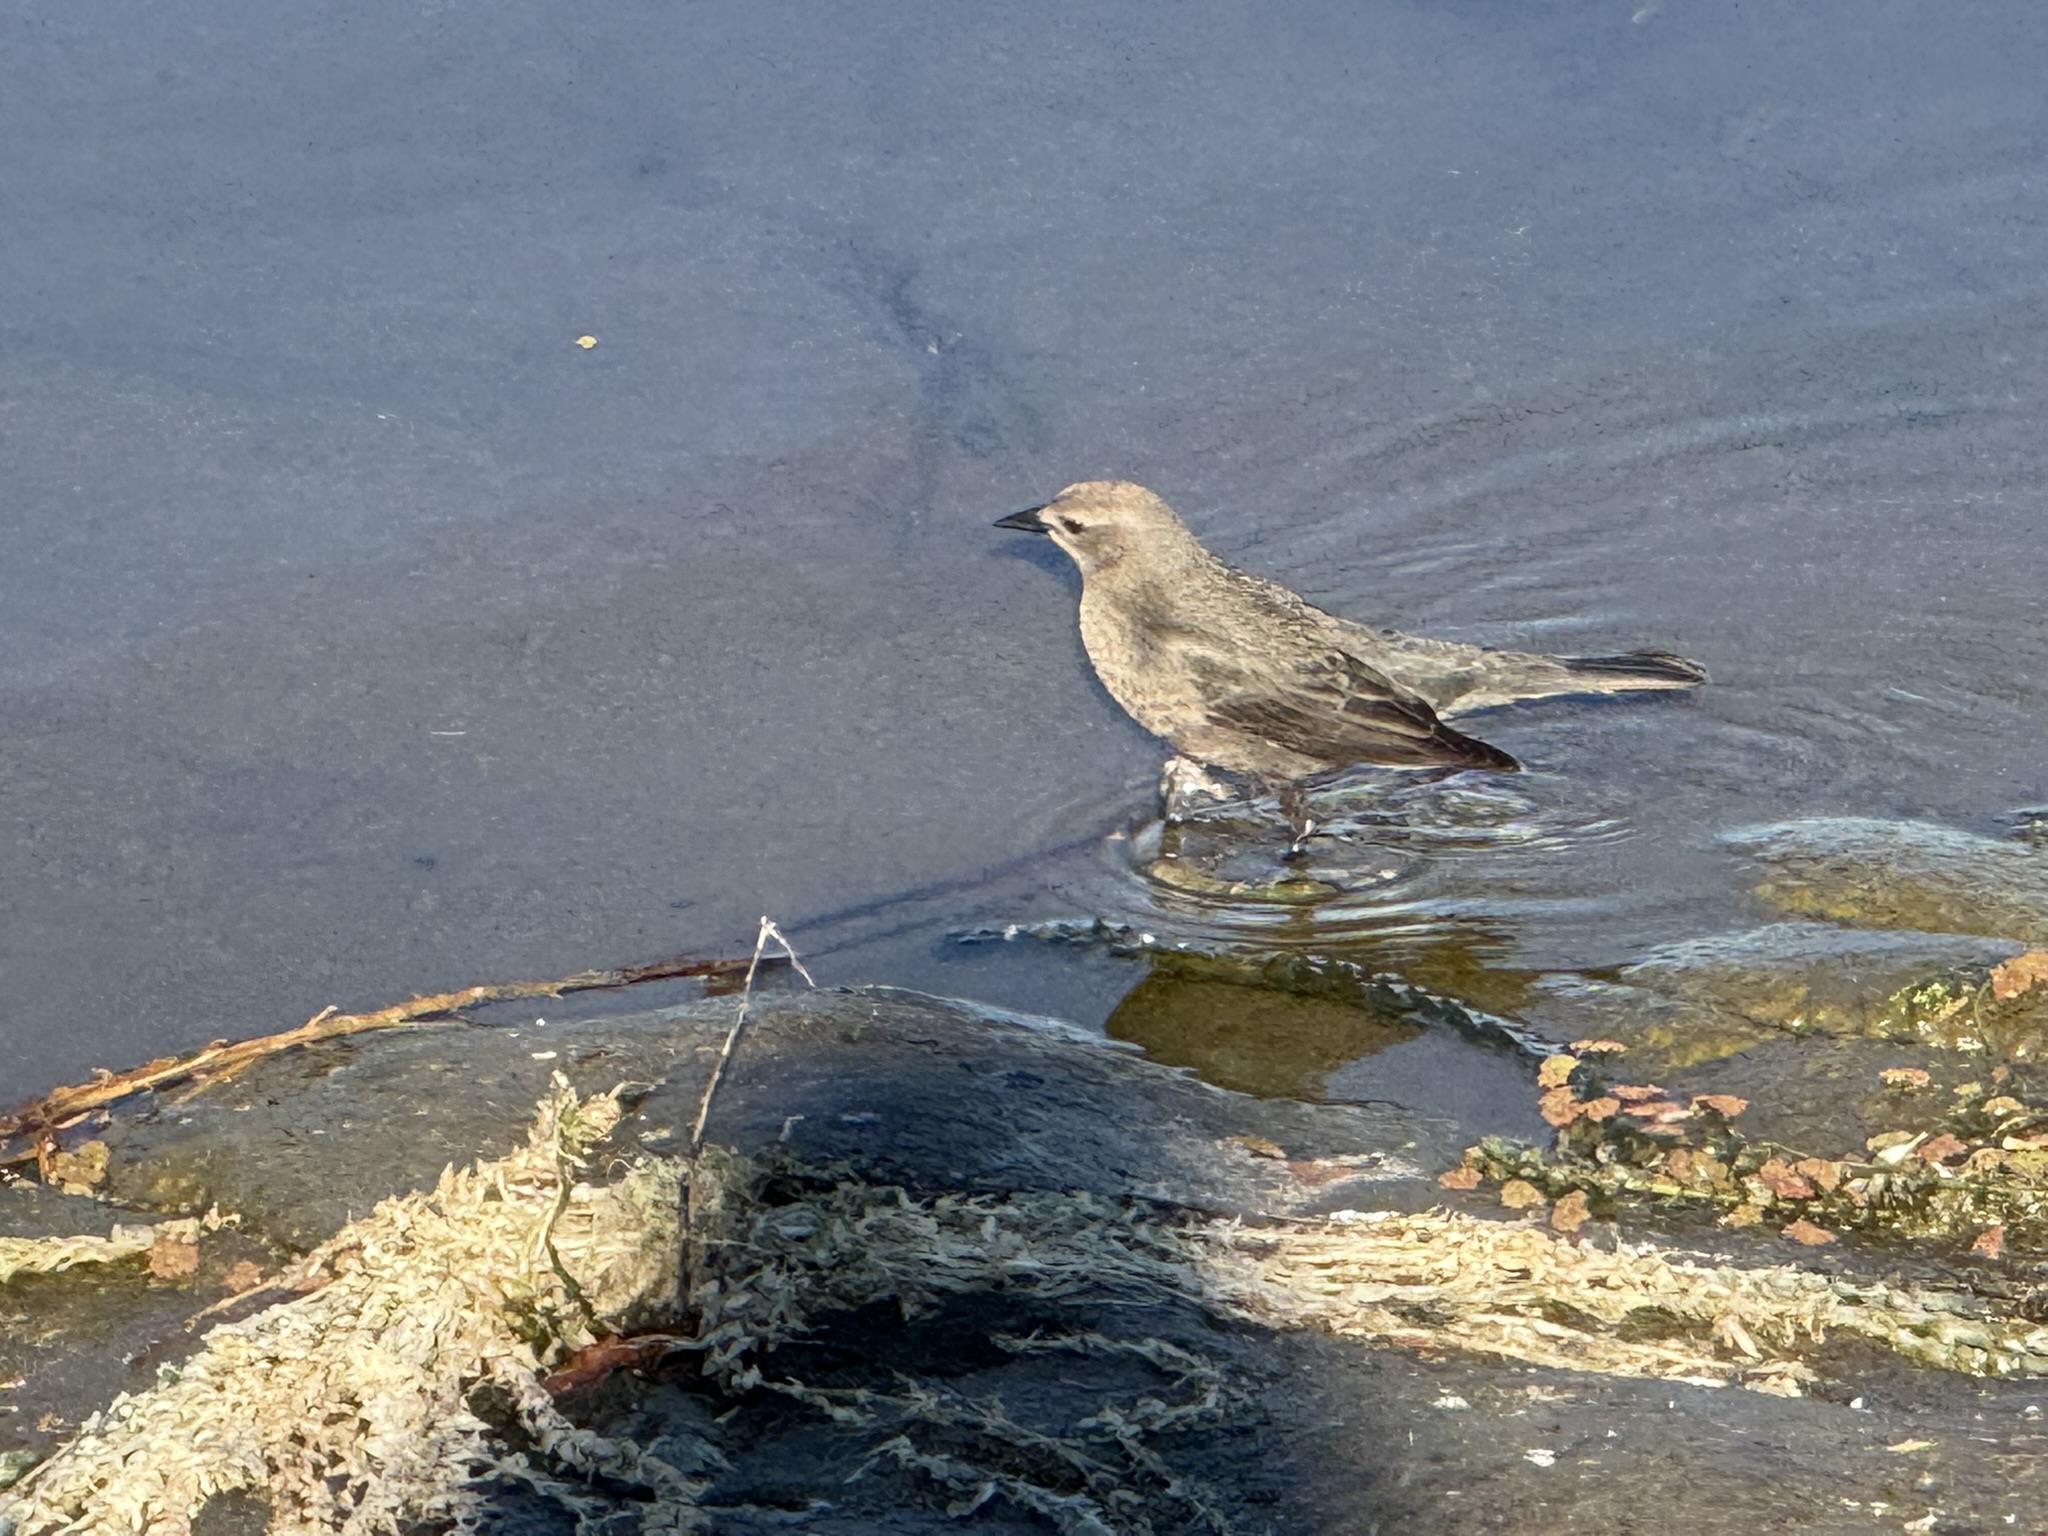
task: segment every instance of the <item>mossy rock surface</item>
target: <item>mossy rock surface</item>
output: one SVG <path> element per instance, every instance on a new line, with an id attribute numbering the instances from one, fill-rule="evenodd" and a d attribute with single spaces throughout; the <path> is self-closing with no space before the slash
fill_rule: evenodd
<path id="1" fill-rule="evenodd" d="M 1726 835 L 1723 841 L 1762 868 L 1753 890 L 1769 906 L 1789 914 L 1824 918 L 1863 927 L 1984 935 L 2020 940 L 2031 945 L 2048 944 L 2048 849 L 2033 842 L 1986 837 L 1934 824 L 1857 818 L 1818 818 L 1747 829 Z"/>

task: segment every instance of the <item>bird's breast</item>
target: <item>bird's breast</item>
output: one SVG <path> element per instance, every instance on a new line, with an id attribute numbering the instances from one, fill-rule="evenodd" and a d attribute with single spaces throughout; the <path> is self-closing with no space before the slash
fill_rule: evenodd
<path id="1" fill-rule="evenodd" d="M 1100 680 L 1114 699 L 1146 729 L 1175 740 L 1201 712 L 1201 698 L 1189 664 L 1184 627 L 1142 595 L 1084 590 L 1080 611 L 1080 628 L 1084 646 Z"/>

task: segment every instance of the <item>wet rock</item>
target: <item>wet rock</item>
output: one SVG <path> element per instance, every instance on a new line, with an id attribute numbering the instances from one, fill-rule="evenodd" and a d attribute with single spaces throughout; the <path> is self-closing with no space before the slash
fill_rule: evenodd
<path id="1" fill-rule="evenodd" d="M 216 1298 L 236 1262 L 271 1271 L 389 1196 L 431 1187 L 445 1168 L 503 1155 L 519 1143 L 556 1069 L 586 1094 L 629 1082 L 632 1111 L 612 1142 L 618 1156 L 681 1151 L 737 1003 L 729 998 L 540 1027 L 442 1026 L 346 1037 L 267 1058 L 173 1106 L 143 1095 L 92 1132 L 109 1150 L 100 1201 L 24 1182 L 0 1189 L 0 1236 L 105 1235 L 114 1222 L 220 1213 L 233 1225 L 200 1234 L 200 1271 L 179 1291 L 154 1281 L 143 1260 L 15 1281 L 10 1293 L 34 1295 L 34 1315 L 0 1327 L 0 1380 L 25 1375 L 31 1400 L 76 1399 L 81 1385 L 124 1381 L 122 1356 L 164 1364 L 192 1347 L 182 1321 Z M 714 1112 L 710 1138 L 747 1153 L 771 1146 L 909 1189 L 1062 1190 L 1122 1199 L 1137 1191 L 1197 1209 L 1253 1213 L 1356 1201 L 1420 1208 L 1434 1197 L 1424 1173 L 1458 1156 L 1456 1128 L 1389 1106 L 1317 1106 L 1231 1094 L 1074 1026 L 882 987 L 758 996 Z M 1289 1165 L 1341 1157 L 1336 1178 L 1303 1185 Z M 62 1357 L 32 1348 L 33 1337 L 66 1339 Z"/>
<path id="2" fill-rule="evenodd" d="M 699 1290 L 725 1319 L 754 1319 L 762 1341 L 719 1376 L 687 1355 L 663 1368 L 599 1376 L 559 1400 L 575 1429 L 650 1450 L 692 1487 L 688 1509 L 593 1476 L 570 1490 L 608 1530 L 669 1530 L 702 1512 L 716 1528 L 1193 1530 L 1315 1529 L 1362 1520 L 1421 1527 L 1448 1506 L 1494 1529 L 1539 1504 L 1566 1524 L 1613 1523 L 1649 1503 L 1674 1530 L 1734 1529 L 1721 1516 L 1765 1506 L 1819 1509 L 1838 1489 L 1880 1480 L 1906 1434 L 1954 1442 L 1949 1466 L 1989 1466 L 2024 1440 L 2027 1382 L 1971 1383 L 1965 1394 L 1884 1361 L 1848 1360 L 1840 1385 L 1779 1352 L 1798 1330 L 1751 1328 L 1617 1299 L 1652 1282 L 1726 1309 L 1732 1293 L 1691 1265 L 1465 1215 L 1380 1216 L 1446 1198 L 1420 1171 L 1448 1160 L 1438 1128 L 1401 1110 L 1255 1100 L 1219 1090 L 1066 1026 L 917 994 L 871 989 L 759 998 L 712 1124 L 712 1140 L 758 1154 L 743 1199 L 706 1203 Z M 153 1104 L 103 1127 L 112 1189 L 220 1202 L 275 1235 L 300 1230 L 266 1180 L 337 1208 L 434 1181 L 441 1164 L 496 1150 L 533 1118 L 515 1096 L 559 1070 L 589 1092 L 645 1069 L 609 1139 L 581 1165 L 597 1188 L 556 1211 L 594 1210 L 650 1168 L 641 1154 L 676 1152 L 734 1007 L 730 1000 L 529 1030 L 452 1028 L 363 1038 L 274 1061 L 173 1108 Z M 1795 1403 L 1592 1373 L 1558 1338 L 1592 1340 L 1634 1370 L 1658 1368 L 1835 1393 Z M 1786 1269 L 1729 1281 L 1781 1323 L 1780 1290 L 1828 1313 L 1905 1294 Z M 486 1529 L 563 1528 L 531 1479 L 492 1495 Z M 1914 1326 L 2029 1341 L 1966 1297 L 1950 1297 Z M 513 1179 L 469 1191 L 514 1190 L 526 1222 L 553 1206 L 545 1158 Z M 106 1397 L 36 1382 L 23 1397 L 70 1421 Z M 176 1359 L 142 1350 L 130 1386 L 179 1381 Z M 262 1500 L 209 1504 L 204 1518 L 255 1529 Z M 390 1265 L 409 1226 L 387 1220 L 362 1264 Z M 1564 1480 L 1555 1463 L 1583 1440 L 1603 1476 Z M 1873 1415 L 1843 1405 L 1881 1372 L 1887 1387 Z M 865 1278 L 884 1244 L 933 1236 Z M 1760 1434 L 1775 1448 L 1767 1468 L 1741 1450 Z M 1416 1361 L 1373 1346 L 1406 1341 L 1428 1351 Z M 1544 1367 L 1500 1364 L 1490 1348 Z"/>
<path id="3" fill-rule="evenodd" d="M 1489 967 L 1467 940 L 1443 937 L 1387 955 L 1350 946 L 1326 948 L 1267 948 L 1245 943 L 1224 944 L 1157 933 L 1132 924 L 1097 917 L 1021 922 L 954 932 L 950 937 L 958 945 L 1028 941 L 1060 945 L 1099 946 L 1117 956 L 1148 959 L 1152 974 L 1214 982 L 1351 1005 L 1390 1021 L 1411 1021 L 1448 1027 L 1475 1039 L 1540 1058 L 1549 1048 L 1506 1016 L 1527 998 L 1535 973 Z"/>
<path id="4" fill-rule="evenodd" d="M 1220 1138 L 1252 1133 L 1314 1157 L 1329 1149 L 1382 1151 L 1396 1183 L 1457 1152 L 1450 1127 L 1389 1106 L 1325 1109 L 1231 1095 L 1069 1025 L 891 988 L 758 995 L 709 1129 L 711 1138 L 746 1152 L 776 1142 L 920 1189 L 935 1180 L 989 1188 L 1058 1187 L 1120 1194 L 1143 1167 L 1161 1192 L 1189 1204 L 1261 1208 L 1274 1192 L 1255 1170 L 1220 1169 L 1213 1151 Z M 430 1186 L 446 1166 L 502 1153 L 522 1138 L 533 1106 L 558 1068 L 581 1093 L 637 1083 L 622 1142 L 630 1148 L 670 1153 L 688 1136 L 706 1075 L 735 1013 L 734 999 L 709 999 L 680 1007 L 517 1029 L 448 1027 L 350 1037 L 271 1058 L 173 1108 L 153 1105 L 98 1132 L 111 1150 L 107 1195 L 132 1210 L 195 1215 L 217 1205 L 285 1249 L 304 1249 L 389 1195 Z"/>
<path id="5" fill-rule="evenodd" d="M 1719 1058 L 1781 1035 L 1906 1042 L 2021 1058 L 2039 1055 L 2048 1036 L 2041 998 L 2003 1001 L 1991 998 L 1987 981 L 1994 968 L 2026 950 L 2021 941 L 1966 934 L 1842 929 L 1811 923 L 1783 923 L 1660 947 L 1605 979 L 1571 975 L 1542 979 L 1520 1019 L 1559 1045 L 1576 1036 L 1607 1035 L 1650 1052 L 1658 1064 L 1689 1065 Z"/>
<path id="6" fill-rule="evenodd" d="M 22 1181 L 0 1185 L 0 1409 L 0 1488 L 19 1476 L 73 1430 L 85 1413 L 120 1392 L 137 1390 L 194 1347 L 186 1319 L 217 1296 L 238 1264 L 251 1274 L 275 1261 L 263 1244 L 231 1229 L 201 1234 L 197 1248 L 183 1240 L 199 1228 L 196 1222 L 173 1223 L 176 1232 L 153 1232 L 146 1215 Z"/>
<path id="7" fill-rule="evenodd" d="M 1832 919 L 1867 927 L 2000 936 L 2038 944 L 2048 941 L 2048 851 L 2029 841 L 2001 841 L 1931 824 L 1856 818 L 1820 818 L 1747 829 L 1728 834 L 1723 841 L 1763 866 L 1754 892 L 1781 912 Z"/>
<path id="8" fill-rule="evenodd" d="M 1964 1044 L 1963 1024 L 1944 1036 L 1934 1030 L 1934 1006 L 1915 1007 L 1914 998 L 1940 987 L 1953 994 L 1981 987 L 1993 967 L 2025 950 L 2019 941 L 1950 933 L 1846 930 L 1795 922 L 1660 947 L 1620 971 L 1620 981 L 1728 1017 L 1787 1032 L 1884 1039 L 1928 1039 L 1951 1046 Z"/>
<path id="9" fill-rule="evenodd" d="M 2020 941 L 1945 932 L 1846 929 L 1806 922 L 1785 922 L 1664 945 L 1648 951 L 1619 972 L 1624 980 L 1708 999 L 1736 1002 L 1776 1022 L 1786 1022 L 1784 1007 L 1826 1008 L 1825 994 L 1837 987 L 1847 988 L 1844 998 L 1886 994 L 1933 965 L 1981 971 L 2026 949 Z M 1759 1001 L 1758 989 L 1798 975 L 1801 995 L 1812 1002 Z"/>
<path id="10" fill-rule="evenodd" d="M 0 1236 L 24 1239 L 94 1235 L 106 1236 L 109 1218 L 106 1205 L 88 1196 L 73 1194 L 26 1179 L 0 1179 Z"/>
<path id="11" fill-rule="evenodd" d="M 93 1130 L 110 1152 L 101 1202 L 20 1185 L 0 1205 L 0 1218 L 33 1235 L 97 1229 L 124 1213 L 223 1210 L 241 1229 L 201 1233 L 194 1276 L 167 1287 L 136 1261 L 105 1275 L 6 1287 L 26 1308 L 0 1324 L 0 1359 L 12 1367 L 14 1417 L 0 1426 L 0 1449 L 20 1471 L 114 1392 L 172 1373 L 199 1343 L 184 1321 L 389 1196 L 433 1186 L 445 1167 L 498 1156 L 522 1138 L 556 1070 L 588 1093 L 628 1080 L 630 1111 L 606 1147 L 607 1164 L 682 1151 L 711 1064 L 735 1015 L 732 998 L 663 1010 L 521 1029 L 450 1026 L 345 1038 L 270 1058 L 173 1106 L 142 1097 Z M 1457 1155 L 1451 1132 L 1391 1106 L 1314 1106 L 1231 1094 L 1074 1027 L 913 993 L 870 989 L 757 997 L 713 1114 L 710 1137 L 722 1145 L 916 1193 L 1159 1201 L 1162 1207 L 1258 1217 L 1358 1203 L 1422 1209 L 1436 1200 L 1425 1172 Z M 1166 1305 L 1144 1315 L 1192 1339 L 1205 1328 L 1197 1311 Z M 870 1484 L 883 1502 L 908 1497 L 925 1478 L 912 1468 Z M 1090 1375 L 1086 1361 L 1027 1366 L 1032 1379 Z M 1112 1303 L 1088 1327 L 1104 1338 L 1134 1317 Z M 834 1485 L 850 1472 L 844 1436 L 832 1449 Z M 789 1481 L 783 1456 L 747 1467 Z M 728 1497 L 745 1504 L 763 1498 L 743 1477 Z M 55 1337 L 66 1342 L 58 1356 L 33 1346 Z"/>
<path id="12" fill-rule="evenodd" d="M 1952 934 L 1840 929 L 1818 924 L 1785 923 L 1661 947 L 1607 978 L 1566 975 L 1540 979 L 1517 1020 L 1556 1045 L 1601 1038 L 1626 1048 L 1616 1068 L 1634 1082 L 1656 1081 L 1679 1093 L 1726 1093 L 1751 1101 L 1744 1129 L 1753 1136 L 1797 1147 L 1851 1146 L 1925 1115 L 1883 1085 L 1887 1069 L 1934 1070 L 1942 1081 L 1964 1081 L 2048 1057 L 2048 988 L 2001 998 L 1992 977 L 2025 949 L 2018 941 Z"/>

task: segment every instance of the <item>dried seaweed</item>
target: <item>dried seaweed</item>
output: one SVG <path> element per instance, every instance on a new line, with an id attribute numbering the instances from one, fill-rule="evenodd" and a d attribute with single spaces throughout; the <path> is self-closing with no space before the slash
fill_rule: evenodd
<path id="1" fill-rule="evenodd" d="M 631 1507 L 643 1530 L 695 1529 L 715 1447 L 676 1462 L 573 1425 L 547 1389 L 588 1384 L 571 1363 L 605 1358 L 615 1336 L 666 1325 L 663 1343 L 697 1350 L 714 1385 L 736 1398 L 759 1388 L 802 1402 L 868 1441 L 865 1466 L 902 1468 L 939 1486 L 961 1513 L 996 1497 L 1084 1536 L 1148 1532 L 1163 1513 L 1222 1533 L 1229 1527 L 1215 1497 L 1159 1454 L 1158 1437 L 1226 1422 L 1234 1408 L 1220 1366 L 1165 1339 L 1108 1339 L 1087 1329 L 998 1340 L 1010 1352 L 1123 1353 L 1149 1362 L 1164 1384 L 1103 1399 L 1094 1414 L 1055 1429 L 1020 1422 L 995 1401 L 915 1379 L 890 1392 L 822 1388 L 767 1370 L 769 1352 L 832 1319 L 888 1300 L 913 1319 L 969 1292 L 1014 1297 L 1039 1318 L 1067 1303 L 1170 1302 L 1267 1329 L 1318 1329 L 1381 1346 L 1487 1354 L 1549 1367 L 1797 1392 L 1813 1373 L 1809 1355 L 1833 1333 L 1851 1333 L 1940 1368 L 1989 1373 L 2048 1371 L 2048 1328 L 1958 1293 L 1820 1274 L 1794 1265 L 1736 1267 L 1638 1245 L 1601 1246 L 1534 1226 L 1450 1213 L 1363 1213 L 1253 1226 L 1141 1202 L 1051 1192 L 923 1197 L 798 1162 L 786 1147 L 754 1160 L 708 1145 L 698 1160 L 692 1293 L 681 1296 L 683 1162 L 643 1159 L 605 1186 L 575 1181 L 587 1152 L 619 1118 L 615 1095 L 579 1101 L 559 1077 L 524 1147 L 507 1158 L 445 1173 L 433 1192 L 391 1199 L 308 1256 L 285 1280 L 318 1289 L 208 1334 L 199 1354 L 147 1391 L 119 1398 L 0 1499 L 0 1533 L 183 1533 L 211 1494 L 242 1488 L 264 1495 L 277 1533 L 392 1533 L 422 1521 L 475 1530 L 494 1484 L 509 1480 L 550 1495 L 593 1530 L 619 1513 L 593 1478 L 640 1491 Z M 479 1391 L 494 1392 L 510 1419 L 481 1412 Z"/>
<path id="2" fill-rule="evenodd" d="M 87 1236 L 28 1238 L 0 1236 L 0 1285 L 19 1275 L 54 1273 L 84 1265 L 101 1264 L 145 1256 L 158 1238 L 155 1227 L 147 1223 L 129 1224 L 115 1224 L 106 1238 Z"/>
<path id="3" fill-rule="evenodd" d="M 1233 1310 L 1278 1325 L 1320 1326 L 1345 1335 L 1422 1350 L 1461 1349 L 1569 1369 L 1742 1385 L 1790 1396 L 1814 1373 L 1801 1357 L 1836 1331 L 1860 1335 L 1929 1365 L 1979 1374 L 2030 1374 L 2048 1370 L 2048 1326 L 2000 1315 L 1973 1297 L 1933 1289 L 1854 1280 L 1789 1266 L 1742 1267 L 1687 1258 L 1644 1245 L 1598 1246 L 1531 1227 L 1436 1211 L 1418 1217 L 1385 1212 L 1299 1228 L 1212 1234 L 1207 1272 Z"/>
<path id="4" fill-rule="evenodd" d="M 652 1490 L 681 1521 L 699 1485 L 636 1447 L 589 1434 L 564 1420 L 539 1382 L 548 1362 L 589 1340 L 590 1318 L 617 1330 L 673 1306 L 678 1166 L 650 1160 L 607 1187 L 574 1184 L 557 1219 L 564 1173 L 618 1118 L 615 1098 L 579 1100 L 559 1076 L 524 1148 L 504 1159 L 444 1174 L 433 1192 L 393 1198 L 303 1259 L 290 1279 L 319 1289 L 207 1334 L 203 1350 L 148 1391 L 118 1398 L 0 1502 L 0 1529 L 25 1535 L 62 1529 L 86 1536 L 181 1535 L 209 1496 L 234 1489 L 258 1489 L 272 1504 L 274 1533 L 391 1532 L 420 1519 L 473 1528 L 488 1481 L 514 1477 L 576 1508 L 586 1499 L 563 1475 L 602 1473 Z M 536 1451 L 511 1454 L 470 1404 L 481 1384 L 501 1389 Z M 575 1277 L 589 1312 L 574 1304 L 548 1248 Z"/>

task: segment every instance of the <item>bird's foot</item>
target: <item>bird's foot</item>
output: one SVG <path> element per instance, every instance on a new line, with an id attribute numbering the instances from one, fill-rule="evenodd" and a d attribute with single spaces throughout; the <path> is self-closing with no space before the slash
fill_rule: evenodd
<path id="1" fill-rule="evenodd" d="M 1282 812 L 1288 822 L 1291 838 L 1289 846 L 1283 857 L 1287 862 L 1294 862 L 1306 856 L 1306 843 L 1316 830 L 1318 824 L 1309 816 L 1306 792 L 1300 784 L 1277 785 L 1275 792 Z"/>

